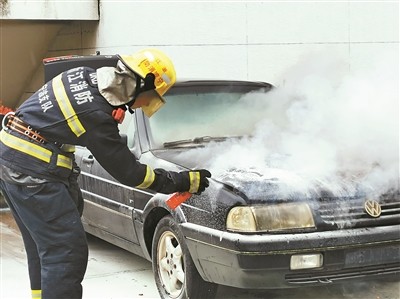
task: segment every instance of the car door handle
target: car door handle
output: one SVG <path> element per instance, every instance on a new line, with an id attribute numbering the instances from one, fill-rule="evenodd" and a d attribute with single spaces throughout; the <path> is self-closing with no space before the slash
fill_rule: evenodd
<path id="1" fill-rule="evenodd" d="M 82 158 L 82 162 L 86 164 L 92 164 L 94 163 L 94 159 L 93 155 L 89 155 L 88 157 L 84 157 Z"/>

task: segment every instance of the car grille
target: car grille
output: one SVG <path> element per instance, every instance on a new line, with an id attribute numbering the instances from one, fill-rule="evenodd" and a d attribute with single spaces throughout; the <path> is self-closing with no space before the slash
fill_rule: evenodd
<path id="1" fill-rule="evenodd" d="M 337 226 L 338 228 L 359 227 L 369 227 L 376 226 L 391 225 L 400 223 L 400 197 L 397 194 L 389 196 L 383 196 L 376 202 L 379 202 L 381 209 L 381 215 L 375 218 L 369 215 L 364 208 L 365 198 L 347 198 L 343 199 L 324 198 L 320 199 L 318 209 L 319 215 L 324 223 L 331 226 Z"/>
<path id="2" fill-rule="evenodd" d="M 346 269 L 334 271 L 313 272 L 297 274 L 288 274 L 284 277 L 288 283 L 295 284 L 327 283 L 331 283 L 336 281 L 352 279 L 353 278 L 360 278 L 368 276 L 381 275 L 390 274 L 394 275 L 400 273 L 400 267 L 398 263 L 390 264 L 368 267 L 362 267 Z"/>

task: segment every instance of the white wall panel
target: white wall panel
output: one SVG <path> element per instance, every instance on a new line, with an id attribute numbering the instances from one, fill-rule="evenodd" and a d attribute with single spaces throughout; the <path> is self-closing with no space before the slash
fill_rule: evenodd
<path id="1" fill-rule="evenodd" d="M 222 79 L 226 78 L 241 79 L 246 79 L 247 59 L 247 46 L 238 45 L 229 47 L 221 46 L 202 46 L 180 47 L 173 47 L 165 50 L 170 56 L 175 63 L 178 78 L 205 78 Z"/>
<path id="2" fill-rule="evenodd" d="M 274 2 L 254 3 L 248 4 L 248 35 L 250 44 L 273 44 L 277 43 L 281 44 L 292 43 L 328 43 L 348 41 L 348 4 L 344 2 L 335 3 L 319 2 L 302 2 L 280 3 Z"/>
<path id="3" fill-rule="evenodd" d="M 399 42 L 399 2 L 385 2 L 361 2 L 350 3 L 349 21 L 350 39 L 353 42 Z"/>
<path id="4" fill-rule="evenodd" d="M 244 14 L 245 5 L 241 3 L 226 4 L 216 3 L 194 3 L 190 2 L 182 3 L 166 3 L 124 2 L 120 3 L 102 2 L 101 7 L 101 18 L 99 30 L 99 45 L 103 47 L 120 46 L 137 46 L 190 45 L 246 43 L 246 30 Z"/>

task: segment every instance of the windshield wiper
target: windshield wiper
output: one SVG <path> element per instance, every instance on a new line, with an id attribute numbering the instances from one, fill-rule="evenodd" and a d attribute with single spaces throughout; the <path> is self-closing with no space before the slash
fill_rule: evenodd
<path id="1" fill-rule="evenodd" d="M 217 142 L 221 142 L 231 138 L 241 138 L 241 136 L 220 137 L 218 137 L 204 136 L 202 137 L 198 137 L 191 139 L 180 140 L 169 142 L 167 142 L 163 143 L 164 148 L 168 148 L 177 147 L 185 145 L 192 145 L 197 146 L 197 145 L 213 141 Z"/>

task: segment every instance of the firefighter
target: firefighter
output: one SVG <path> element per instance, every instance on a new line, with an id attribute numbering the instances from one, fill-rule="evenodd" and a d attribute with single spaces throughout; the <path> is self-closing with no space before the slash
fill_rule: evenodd
<path id="1" fill-rule="evenodd" d="M 62 73 L 48 82 L 27 100 L 14 113 L 10 113 L 4 118 L 0 144 L 1 156 L 0 185 L 21 232 L 28 259 L 28 267 L 33 298 L 82 298 L 81 283 L 87 268 L 88 250 L 86 237 L 80 218 L 82 207 L 82 199 L 76 179 L 80 171 L 74 161 L 73 144 L 87 147 L 103 167 L 115 178 L 122 183 L 136 188 L 153 190 L 165 194 L 187 191 L 191 193 L 200 193 L 208 187 L 210 172 L 204 169 L 191 171 L 174 172 L 161 169 L 153 169 L 147 165 L 139 163 L 119 135 L 118 123 L 122 121 L 125 110 L 141 107 L 144 113 L 150 118 L 164 103 L 163 96 L 177 80 L 173 64 L 165 54 L 156 49 L 145 49 L 132 55 L 119 55 L 116 67 L 104 67 L 96 70 L 86 67 L 78 67 Z"/>

